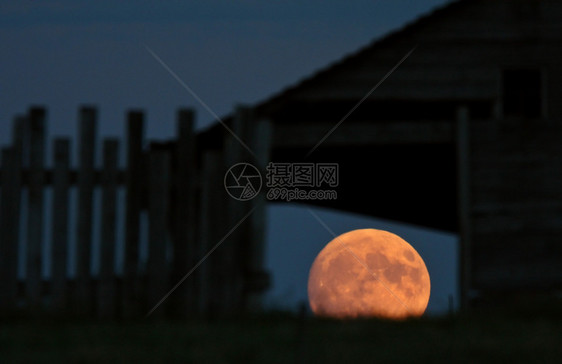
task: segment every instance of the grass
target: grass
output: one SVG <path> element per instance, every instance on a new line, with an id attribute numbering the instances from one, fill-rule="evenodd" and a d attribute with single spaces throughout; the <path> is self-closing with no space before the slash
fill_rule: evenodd
<path id="1" fill-rule="evenodd" d="M 341 321 L 311 319 L 300 320 L 288 314 L 271 314 L 259 317 L 218 320 L 209 322 L 145 321 L 123 323 L 75 321 L 13 321 L 0 324 L 0 362 L 5 363 L 209 363 L 400 363 L 467 363 L 508 362 L 512 363 L 559 362 L 562 357 L 562 314 L 538 311 L 525 314 L 517 313 L 476 313 L 466 317 L 434 318 L 396 322 L 375 320 Z"/>

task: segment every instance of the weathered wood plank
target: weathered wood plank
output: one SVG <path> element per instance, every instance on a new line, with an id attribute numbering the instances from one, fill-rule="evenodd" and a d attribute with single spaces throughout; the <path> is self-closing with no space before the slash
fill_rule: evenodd
<path id="1" fill-rule="evenodd" d="M 435 39 L 427 39 L 420 42 L 411 57 L 399 69 L 400 73 L 407 74 L 410 67 L 427 67 L 431 68 L 437 65 L 444 67 L 473 68 L 479 66 L 488 69 L 504 64 L 532 64 L 533 59 L 537 64 L 538 56 L 544 63 L 555 63 L 560 54 L 560 49 L 555 42 L 546 39 L 542 41 L 532 40 L 513 42 L 508 42 L 492 39 L 485 40 L 465 39 L 452 39 L 445 42 Z M 386 65 L 388 70 L 410 50 L 415 42 L 406 41 L 401 46 L 391 45 L 365 55 L 362 59 L 356 61 L 356 65 L 359 69 L 368 68 L 369 63 L 372 67 L 382 67 Z M 514 62 L 513 55 L 524 57 L 521 61 Z"/>
<path id="2" fill-rule="evenodd" d="M 41 303 L 42 266 L 43 262 L 42 254 L 44 213 L 43 209 L 44 200 L 43 171 L 46 152 L 45 147 L 45 121 L 46 113 L 43 108 L 36 107 L 31 109 L 29 113 L 28 125 L 29 129 L 29 145 L 30 149 L 29 156 L 28 216 L 27 229 L 26 294 L 27 302 L 30 307 L 38 307 Z"/>
<path id="3" fill-rule="evenodd" d="M 527 210 L 517 210 L 509 212 L 484 214 L 472 217 L 472 230 L 474 234 L 489 234 L 499 232 L 506 232 L 504 233 L 517 232 L 522 233 L 530 231 L 535 231 L 538 240 L 541 232 L 562 232 L 559 217 L 562 213 L 561 209 L 529 209 Z"/>
<path id="4" fill-rule="evenodd" d="M 479 100 L 492 99 L 498 97 L 498 91 L 496 82 L 479 80 L 470 80 L 462 87 L 458 87 L 458 84 L 445 81 L 437 82 L 418 81 L 416 82 L 401 81 L 392 82 L 388 81 L 375 93 L 370 97 L 374 100 L 394 100 L 398 99 L 411 100 L 459 100 L 463 101 L 473 99 Z M 327 88 L 322 85 L 298 92 L 296 96 L 299 100 L 310 101 L 320 101 L 328 99 L 339 100 L 361 100 L 379 80 L 372 82 L 357 82 L 336 88 Z"/>
<path id="5" fill-rule="evenodd" d="M 96 130 L 96 125 L 97 113 L 96 109 L 89 107 L 82 107 L 79 116 L 79 138 L 78 195 L 76 253 L 76 297 L 73 301 L 76 311 L 79 315 L 93 315 L 94 300 L 91 274 L 92 229 L 93 221 L 93 203 L 94 181 Z"/>
<path id="6" fill-rule="evenodd" d="M 16 306 L 18 261 L 18 252 L 20 225 L 21 197 L 21 172 L 23 160 L 25 117 L 19 116 L 14 119 L 12 139 L 12 147 L 8 149 L 3 150 L 1 169 L 6 177 L 2 185 L 2 204 L 0 208 L 0 278 L 0 307 L 7 313 Z"/>
<path id="7" fill-rule="evenodd" d="M 194 123 L 194 112 L 188 109 L 178 111 L 177 122 L 177 137 L 174 162 L 174 185 L 172 206 L 174 206 L 173 227 L 173 256 L 171 276 L 172 282 L 179 282 L 190 269 L 195 266 L 202 254 L 201 246 L 197 244 L 196 235 L 195 206 L 195 188 L 196 166 Z M 173 315 L 180 317 L 192 316 L 201 313 L 201 270 L 196 270 L 191 275 L 175 292 L 170 303 Z"/>
<path id="8" fill-rule="evenodd" d="M 226 217 L 225 207 L 228 198 L 222 182 L 224 177 L 222 168 L 223 158 L 221 151 L 217 150 L 204 150 L 202 157 L 200 204 L 199 214 L 200 218 L 198 238 L 206 255 L 217 244 L 221 241 L 227 232 L 225 223 Z M 230 273 L 226 267 L 229 251 L 219 246 L 199 268 L 202 277 L 201 288 L 203 303 L 206 308 L 206 313 L 211 317 L 223 314 L 229 281 L 228 277 Z M 228 244 L 227 240 L 222 244 Z"/>
<path id="9" fill-rule="evenodd" d="M 115 268 L 117 213 L 117 171 L 119 155 L 119 141 L 115 139 L 106 139 L 103 145 L 103 168 L 101 220 L 101 240 L 100 267 L 98 285 L 98 299 L 97 312 L 99 318 L 111 318 L 115 317 L 117 310 Z"/>
<path id="10" fill-rule="evenodd" d="M 148 204 L 149 230 L 149 248 L 147 266 L 147 296 L 148 310 L 150 310 L 164 298 L 170 287 L 169 280 L 169 271 L 167 257 L 167 253 L 169 240 L 168 229 L 170 173 L 170 157 L 169 152 L 165 149 L 160 149 L 156 144 L 152 144 L 149 156 L 149 176 L 148 180 L 149 188 Z M 152 316 L 162 316 L 166 310 L 167 303 L 163 302 L 152 314 Z"/>
<path id="11" fill-rule="evenodd" d="M 474 216 L 490 214 L 495 214 L 528 212 L 535 213 L 543 211 L 550 211 L 551 213 L 555 211 L 562 212 L 562 199 L 556 200 L 548 200 L 540 201 L 536 200 L 532 201 L 524 201 L 520 200 L 507 203 L 486 202 L 482 201 L 478 202 L 473 202 L 472 212 Z"/>
<path id="12" fill-rule="evenodd" d="M 487 67 L 473 63 L 464 67 L 460 67 L 457 65 L 434 63 L 430 65 L 407 64 L 409 65 L 392 74 L 392 82 L 425 83 L 443 82 L 448 84 L 477 82 L 496 82 L 498 75 L 498 67 L 491 64 Z M 364 83 L 370 80 L 376 84 L 377 80 L 381 80 L 389 71 L 389 67 L 379 63 L 365 62 L 357 67 L 345 69 L 333 79 L 351 86 L 354 82 L 360 82 Z M 417 53 L 412 55 L 412 63 L 416 59 Z"/>
<path id="13" fill-rule="evenodd" d="M 470 136 L 468 108 L 462 105 L 458 110 L 456 125 L 457 169 L 457 184 L 459 231 L 460 238 L 459 261 L 459 284 L 461 299 L 461 309 L 468 309 L 468 294 L 471 282 L 470 278 L 471 264 L 470 256 L 471 250 L 471 218 L 470 175 L 470 150 L 469 148 Z"/>
<path id="14" fill-rule="evenodd" d="M 246 223 L 239 226 L 230 234 L 222 249 L 225 253 L 223 264 L 226 270 L 230 272 L 227 278 L 226 295 L 222 312 L 227 313 L 239 312 L 243 307 L 243 293 L 245 282 L 245 273 L 248 261 L 248 253 L 247 249 L 250 239 L 250 225 L 247 220 Z M 252 149 L 248 150 L 244 144 L 250 148 L 252 111 L 248 106 L 238 106 L 232 124 L 233 134 L 225 134 L 223 174 L 230 168 L 239 163 L 247 163 L 252 161 L 255 153 Z M 250 203 L 233 198 L 226 199 L 227 217 L 225 231 L 237 225 L 252 207 Z"/>
<path id="15" fill-rule="evenodd" d="M 341 146 L 350 145 L 357 146 L 403 144 L 415 143 L 420 144 L 427 144 L 450 143 L 454 140 L 454 123 L 446 121 L 389 121 L 387 122 L 344 122 L 323 142 L 322 146 Z M 313 146 L 324 137 L 337 123 L 299 123 L 295 125 L 279 124 L 274 127 L 272 143 L 274 147 L 304 147 Z"/>
<path id="16" fill-rule="evenodd" d="M 481 269 L 475 270 L 473 280 L 482 292 L 491 293 L 498 295 L 511 291 L 516 292 L 520 295 L 523 290 L 534 292 L 540 291 L 549 292 L 562 289 L 562 281 L 558 277 L 562 277 L 562 266 L 553 262 L 545 263 L 544 261 L 538 260 L 524 264 L 520 263 L 507 263 L 501 260 L 491 260 L 485 264 Z"/>
<path id="17" fill-rule="evenodd" d="M 262 176 L 262 184 L 261 189 L 257 196 L 251 200 L 251 206 L 254 210 L 250 218 L 250 236 L 249 243 L 246 249 L 248 257 L 246 267 L 244 309 L 250 312 L 256 312 L 262 310 L 262 297 L 265 290 L 269 285 L 269 275 L 265 270 L 265 243 L 267 212 L 267 202 L 265 185 L 266 167 L 270 159 L 273 128 L 272 122 L 268 119 L 253 119 L 252 124 L 254 127 L 252 140 L 250 144 L 256 155 L 255 164 Z"/>
<path id="18" fill-rule="evenodd" d="M 51 293 L 51 307 L 52 311 L 58 314 L 64 314 L 68 307 L 68 263 L 68 244 L 69 212 L 69 186 L 70 140 L 66 139 L 55 139 L 54 144 L 53 192 L 53 198 L 51 214 L 53 223 L 52 230 L 51 255 L 52 278 Z"/>
<path id="19" fill-rule="evenodd" d="M 475 268 L 473 272 L 473 280 L 479 289 L 493 289 L 498 290 L 514 288 L 519 290 L 530 289 L 534 291 L 546 289 L 548 291 L 562 287 L 562 267 L 559 256 L 561 250 L 559 242 L 559 237 L 562 232 L 559 226 L 554 230 L 547 230 L 543 228 L 505 231 L 499 230 L 494 232 L 474 234 L 473 256 L 472 258 Z"/>
<path id="20" fill-rule="evenodd" d="M 13 148 L 2 148 L 2 169 L 5 173 L 7 178 L 2 182 L 0 218 L 0 271 L 2 279 L 0 281 L 0 305 L 3 310 L 9 311 L 15 307 L 15 301 L 17 293 L 17 274 L 18 252 L 17 229 L 19 226 L 19 216 L 12 210 L 15 205 L 20 202 L 20 195 L 15 193 L 14 188 L 16 185 L 17 176 L 14 169 L 15 161 L 15 152 Z"/>
<path id="21" fill-rule="evenodd" d="M 125 238 L 124 271 L 123 284 L 123 304 L 122 308 L 124 317 L 133 317 L 141 315 L 144 308 L 139 302 L 141 301 L 140 290 L 140 279 L 138 270 L 139 260 L 140 226 L 140 219 L 141 205 L 143 190 L 142 186 L 145 175 L 143 172 L 144 168 L 143 141 L 144 143 L 144 116 L 142 112 L 136 111 L 130 111 L 127 116 L 127 146 L 126 167 Z"/>
<path id="22" fill-rule="evenodd" d="M 4 273 L 9 271 L 9 257 L 12 247 L 8 244 L 8 240 L 6 237 L 9 227 L 7 223 L 8 217 L 10 213 L 8 209 L 9 205 L 8 201 L 10 197 L 8 185 L 9 178 L 6 177 L 2 180 L 0 180 L 0 272 Z M 3 288 L 6 286 L 7 290 L 0 290 L 0 304 L 2 311 L 11 309 L 15 302 L 15 294 L 11 297 L 12 295 L 9 289 L 10 285 L 7 280 L 0 280 L 0 287 Z M 9 176 L 10 166 L 12 157 L 10 148 L 2 148 L 0 158 L 0 168 L 5 176 Z"/>

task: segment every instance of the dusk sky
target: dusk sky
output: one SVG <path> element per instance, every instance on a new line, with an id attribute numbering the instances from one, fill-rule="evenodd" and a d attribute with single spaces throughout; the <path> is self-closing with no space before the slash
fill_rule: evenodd
<path id="1" fill-rule="evenodd" d="M 174 117 L 179 106 L 196 108 L 198 129 L 216 121 L 147 51 L 148 46 L 219 116 L 227 115 L 239 103 L 251 105 L 263 100 L 376 39 L 446 2 L 441 0 L 306 1 L 165 1 L 24 1 L 2 1 L 0 12 L 0 143 L 4 146 L 9 139 L 13 115 L 26 112 L 30 105 L 45 105 L 48 109 L 48 137 L 63 135 L 75 137 L 77 110 L 83 104 L 98 106 L 99 110 L 99 134 L 103 136 L 124 136 L 124 114 L 130 107 L 147 111 L 147 138 L 164 139 L 174 136 Z M 332 237 L 305 209 L 296 205 L 272 206 L 268 210 L 268 266 L 272 269 L 274 286 L 267 299 L 274 305 L 292 307 L 306 298 L 306 279 L 312 259 Z M 435 312 L 446 310 L 448 295 L 456 295 L 456 236 L 330 210 L 314 209 L 336 233 L 369 227 L 393 231 L 411 243 L 426 261 L 432 280 L 432 294 L 428 311 Z"/>

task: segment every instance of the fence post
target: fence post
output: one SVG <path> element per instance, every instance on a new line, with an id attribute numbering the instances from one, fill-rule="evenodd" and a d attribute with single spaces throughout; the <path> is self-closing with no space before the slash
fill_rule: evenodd
<path id="1" fill-rule="evenodd" d="M 202 158 L 200 206 L 199 240 L 205 255 L 223 239 L 227 232 L 225 222 L 227 216 L 225 209 L 227 195 L 223 185 L 224 172 L 222 166 L 223 158 L 220 150 L 204 150 Z M 212 317 L 223 313 L 225 309 L 225 303 L 229 281 L 228 277 L 231 273 L 226 266 L 229 252 L 220 245 L 205 261 L 199 268 L 202 277 L 201 294 L 203 298 L 207 314 Z M 225 240 L 223 244 L 229 244 Z"/>
<path id="2" fill-rule="evenodd" d="M 194 220 L 195 187 L 196 167 L 194 124 L 194 110 L 185 109 L 179 111 L 177 117 L 177 140 L 175 145 L 173 187 L 172 199 L 173 213 L 172 220 L 173 248 L 173 256 L 171 276 L 172 283 L 179 282 L 190 269 L 194 266 L 201 255 L 195 240 L 195 232 L 196 224 Z M 173 315 L 180 317 L 196 314 L 200 311 L 200 295 L 198 291 L 201 286 L 200 273 L 197 269 L 189 278 L 177 288 L 171 300 L 171 307 Z"/>
<path id="3" fill-rule="evenodd" d="M 149 188 L 148 204 L 149 216 L 149 248 L 147 266 L 147 299 L 148 309 L 151 310 L 166 294 L 170 286 L 169 281 L 167 256 L 168 240 L 168 224 L 170 173 L 170 158 L 168 150 L 153 143 L 149 155 L 149 176 L 148 180 Z M 166 304 L 164 301 L 163 306 L 159 306 L 152 314 L 154 316 L 162 316 L 165 311 Z"/>
<path id="4" fill-rule="evenodd" d="M 30 109 L 29 122 L 29 133 L 30 149 L 28 194 L 27 245 L 26 288 L 26 294 L 29 307 L 35 309 L 41 304 L 42 282 L 42 265 L 43 261 L 42 256 L 43 230 L 44 214 L 43 210 L 44 182 L 45 135 L 45 111 L 43 108 L 35 107 Z"/>
<path id="5" fill-rule="evenodd" d="M 111 318 L 115 317 L 116 311 L 116 282 L 115 271 L 116 229 L 117 213 L 116 209 L 118 169 L 118 152 L 119 142 L 115 139 L 106 139 L 103 144 L 103 168 L 101 181 L 102 189 L 101 230 L 101 253 L 100 268 L 97 293 L 98 307 L 98 317 L 103 318 Z"/>
<path id="6" fill-rule="evenodd" d="M 0 278 L 0 308 L 7 312 L 15 308 L 18 291 L 18 254 L 20 219 L 21 203 L 21 178 L 23 159 L 25 117 L 19 116 L 14 119 L 13 130 L 12 148 L 2 150 L 2 204 L 0 210 Z"/>
<path id="7" fill-rule="evenodd" d="M 68 220 L 69 198 L 69 185 L 70 143 L 69 139 L 55 139 L 54 145 L 53 195 L 52 212 L 53 225 L 52 230 L 51 258 L 52 276 L 51 296 L 52 300 L 51 307 L 55 313 L 62 314 L 68 307 L 68 292 L 67 294 L 68 284 L 67 280 L 68 276 L 67 264 L 68 254 Z"/>
<path id="8" fill-rule="evenodd" d="M 95 109 L 90 107 L 82 107 L 80 111 L 79 130 L 79 141 L 78 192 L 77 228 L 76 251 L 77 255 L 75 303 L 76 312 L 80 315 L 91 315 L 93 312 L 93 295 L 91 273 L 92 226 L 93 210 L 93 196 L 95 172 L 95 152 L 96 130 L 96 120 L 97 114 Z"/>
<path id="9" fill-rule="evenodd" d="M 236 228 L 227 239 L 222 249 L 225 253 L 224 267 L 229 273 L 226 287 L 227 293 L 224 304 L 224 309 L 231 313 L 240 311 L 244 305 L 244 287 L 245 263 L 247 259 L 246 245 L 250 238 L 249 224 L 246 220 L 242 225 Z M 238 106 L 232 121 L 231 132 L 227 133 L 224 140 L 223 166 L 224 166 L 222 181 L 227 170 L 239 163 L 252 161 L 253 153 L 248 144 L 251 137 L 250 125 L 251 111 L 248 107 Z M 227 228 L 230 229 L 238 224 L 251 208 L 251 204 L 247 201 L 240 201 L 228 196 L 223 192 L 226 199 L 225 204 L 227 211 Z"/>
<path id="10" fill-rule="evenodd" d="M 144 306 L 138 303 L 141 299 L 140 290 L 140 279 L 138 270 L 139 260 L 140 222 L 141 205 L 143 191 L 142 184 L 146 177 L 144 173 L 144 156 L 143 152 L 144 130 L 144 117 L 142 112 L 138 111 L 130 111 L 127 115 L 127 158 L 126 174 L 125 231 L 125 248 L 122 293 L 123 291 L 123 317 L 135 317 L 140 315 Z"/>
<path id="11" fill-rule="evenodd" d="M 253 134 L 250 144 L 256 156 L 255 163 L 261 174 L 262 180 L 262 188 L 255 198 L 251 199 L 251 205 L 254 211 L 249 220 L 250 226 L 250 236 L 246 249 L 248 257 L 246 263 L 245 290 L 244 309 L 248 311 L 253 312 L 261 310 L 263 291 L 269 287 L 269 273 L 264 271 L 265 247 L 265 237 L 267 206 L 266 189 L 266 178 L 267 174 L 266 167 L 269 161 L 272 135 L 272 125 L 270 119 L 252 119 L 252 125 L 254 125 Z"/>
<path id="12" fill-rule="evenodd" d="M 3 314 L 9 314 L 9 311 L 15 307 L 15 301 L 17 293 L 17 241 L 14 245 L 9 236 L 12 230 L 11 225 L 12 220 L 10 217 L 11 213 L 10 208 L 12 204 L 11 198 L 13 197 L 10 182 L 13 178 L 13 169 L 11 168 L 13 164 L 13 152 L 12 148 L 2 148 L 1 157 L 1 168 L 2 174 L 0 216 L 0 271 L 2 279 L 0 279 L 0 303 Z M 12 272 L 15 267 L 16 276 L 12 278 Z"/>

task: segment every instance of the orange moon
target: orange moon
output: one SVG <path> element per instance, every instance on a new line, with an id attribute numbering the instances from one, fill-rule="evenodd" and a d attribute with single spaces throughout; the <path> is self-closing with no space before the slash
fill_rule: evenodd
<path id="1" fill-rule="evenodd" d="M 410 244 L 398 236 L 387 231 L 371 229 L 361 229 L 345 233 L 332 240 L 321 250 L 311 266 L 308 283 L 308 295 L 311 308 L 316 316 L 339 318 L 375 317 L 391 319 L 402 319 L 422 316 L 427 306 L 430 294 L 430 277 L 423 259 Z"/>

